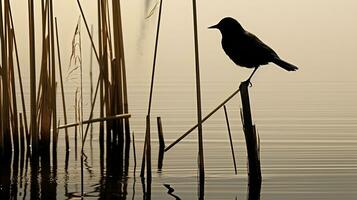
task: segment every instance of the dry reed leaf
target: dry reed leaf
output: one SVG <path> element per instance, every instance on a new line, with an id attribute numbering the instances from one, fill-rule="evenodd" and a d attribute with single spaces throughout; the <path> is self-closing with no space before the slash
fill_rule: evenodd
<path id="1" fill-rule="evenodd" d="M 148 15 L 147 15 L 145 19 L 147 19 L 151 17 L 155 12 L 157 7 L 158 7 L 160 1 L 157 1 L 154 6 L 150 11 Z"/>

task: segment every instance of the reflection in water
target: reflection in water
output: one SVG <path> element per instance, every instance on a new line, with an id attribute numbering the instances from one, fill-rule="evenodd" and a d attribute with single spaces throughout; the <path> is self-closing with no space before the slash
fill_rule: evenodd
<path id="1" fill-rule="evenodd" d="M 14 153 L 14 156 L 12 166 L 12 172 L 13 172 L 11 184 L 11 195 L 12 199 L 16 199 L 18 191 L 18 172 L 19 155 L 18 153 Z"/>
<path id="2" fill-rule="evenodd" d="M 254 177 L 250 177 L 249 179 L 248 188 L 248 200 L 260 200 L 261 186 L 261 182 L 260 178 L 256 179 Z"/>
<path id="3" fill-rule="evenodd" d="M 0 195 L 1 199 L 10 199 L 10 188 L 11 180 L 10 182 L 11 168 L 11 159 L 7 158 L 2 158 L 0 157 L 1 164 L 0 167 Z"/>
<path id="4" fill-rule="evenodd" d="M 41 163 L 40 176 L 41 176 L 40 183 L 41 199 L 56 199 L 56 177 L 53 177 L 54 174 L 51 173 L 51 166 L 50 159 L 50 155 L 47 151 L 43 151 L 40 158 L 41 158 Z"/>
<path id="5" fill-rule="evenodd" d="M 31 169 L 30 186 L 30 193 L 31 199 L 40 199 L 39 190 L 39 185 L 38 180 L 39 180 L 38 176 L 39 170 L 39 160 L 38 156 L 34 155 L 31 155 L 30 162 Z"/>
<path id="6" fill-rule="evenodd" d="M 182 199 L 178 196 L 172 193 L 175 191 L 169 184 L 163 184 L 168 190 L 168 192 L 167 193 L 171 196 L 175 198 L 176 200 L 180 200 Z"/>
<path id="7" fill-rule="evenodd" d="M 42 152 L 36 156 L 31 154 L 30 152 L 13 155 L 11 159 L 1 159 L 0 184 L 1 188 L 0 193 L 0 199 L 31 199 L 35 200 L 40 199 L 63 199 L 64 196 L 68 199 L 77 199 L 81 198 L 78 186 L 79 182 L 71 183 L 71 163 L 69 163 L 69 152 L 66 152 L 63 159 L 64 163 L 60 165 L 63 171 L 62 178 L 59 179 L 63 181 L 58 190 L 58 179 L 57 174 L 62 170 L 58 169 L 58 161 L 56 155 Z M 124 148 L 121 148 L 113 142 L 110 147 L 109 152 L 105 154 L 105 162 L 99 165 L 101 175 L 98 183 L 94 184 L 88 186 L 85 193 L 84 198 L 88 197 L 102 199 L 128 199 L 128 167 L 126 162 L 118 158 L 119 152 L 125 153 Z M 141 178 L 143 199 L 148 200 L 152 199 L 152 182 Z M 91 164 L 91 158 L 84 155 L 84 164 L 89 180 L 95 177 L 94 168 Z M 260 195 L 255 192 L 260 192 L 260 187 L 256 187 L 249 188 L 249 200 L 258 200 Z M 182 199 L 174 192 L 175 190 L 168 184 L 163 184 L 168 190 L 167 194 L 176 199 Z M 135 189 L 136 179 L 134 176 L 131 183 L 130 199 L 135 199 Z M 203 195 L 199 195 L 199 199 L 203 199 Z M 126 154 L 121 157 L 125 158 Z"/>

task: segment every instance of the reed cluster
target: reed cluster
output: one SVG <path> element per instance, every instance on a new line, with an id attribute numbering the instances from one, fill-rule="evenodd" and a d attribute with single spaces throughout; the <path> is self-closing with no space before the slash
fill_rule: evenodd
<path id="1" fill-rule="evenodd" d="M 15 31 L 12 15 L 10 1 L 7 0 L 0 2 L 0 39 L 1 53 L 0 76 L 0 131 L 0 158 L 11 158 L 13 149 L 16 156 L 20 152 L 18 151 L 24 152 L 30 141 L 27 121 L 23 87 L 22 82 L 21 71 L 18 54 L 18 49 L 16 40 Z M 18 79 L 19 86 L 21 94 L 22 112 L 18 110 L 17 105 L 16 79 Z M 17 78 L 15 75 L 15 71 L 17 71 Z"/>
<path id="2" fill-rule="evenodd" d="M 99 60 L 101 68 L 100 91 L 100 100 L 101 104 L 100 109 L 101 118 L 128 113 L 128 101 L 126 77 L 126 72 L 122 26 L 120 2 L 113 0 L 109 6 L 110 1 L 104 0 L 98 0 L 98 24 L 99 30 L 98 34 L 99 48 Z M 106 121 L 106 145 L 107 155 L 111 153 L 113 149 L 117 149 L 118 161 L 125 161 L 118 166 L 124 166 L 123 170 L 127 175 L 129 164 L 130 138 L 130 127 L 128 118 L 118 118 L 116 119 Z M 104 122 L 101 122 L 100 127 L 100 136 L 101 148 L 103 148 L 104 136 L 103 137 Z M 108 11 L 111 6 L 112 12 Z"/>

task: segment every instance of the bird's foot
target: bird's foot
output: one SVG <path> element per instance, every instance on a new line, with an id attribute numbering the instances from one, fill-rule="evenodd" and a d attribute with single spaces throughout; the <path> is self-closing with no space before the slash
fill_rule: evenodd
<path id="1" fill-rule="evenodd" d="M 249 86 L 250 87 L 254 86 L 253 85 L 250 80 L 251 79 L 247 79 L 247 80 L 243 82 L 245 84 Z"/>

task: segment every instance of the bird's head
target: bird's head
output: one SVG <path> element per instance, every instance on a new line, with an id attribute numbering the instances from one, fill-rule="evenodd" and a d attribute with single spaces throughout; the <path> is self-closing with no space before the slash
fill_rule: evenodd
<path id="1" fill-rule="evenodd" d="M 223 34 L 229 34 L 243 32 L 244 30 L 243 28 L 238 21 L 233 18 L 229 17 L 226 17 L 222 19 L 218 24 L 208 27 L 210 29 L 218 29 Z"/>

